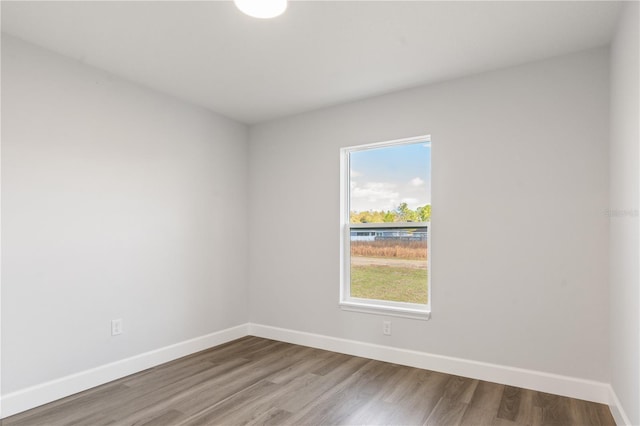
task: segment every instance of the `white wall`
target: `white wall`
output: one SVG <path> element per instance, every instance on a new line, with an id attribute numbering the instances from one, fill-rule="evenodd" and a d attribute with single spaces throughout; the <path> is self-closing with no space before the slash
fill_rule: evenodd
<path id="1" fill-rule="evenodd" d="M 611 220 L 611 241 L 606 208 L 638 207 L 638 175 L 637 99 L 627 95 L 638 88 L 628 62 L 638 23 L 623 25 L 613 49 L 613 141 L 609 174 L 608 130 L 609 97 L 608 50 L 600 49 L 383 96 L 254 126 L 248 152 L 245 126 L 8 37 L 2 40 L 2 394 L 250 321 L 254 323 L 601 381 L 609 382 L 609 309 L 611 305 L 612 384 L 634 424 L 637 418 L 638 376 L 629 374 L 639 344 L 627 320 L 638 312 L 637 219 Z M 427 133 L 433 139 L 433 315 L 430 321 L 393 318 L 393 337 L 381 336 L 382 317 L 342 311 L 338 308 L 339 216 L 339 147 L 406 137 Z M 126 333 L 114 338 L 109 335 L 109 320 L 123 317 Z M 231 223 L 250 223 L 250 246 L 246 230 Z M 608 242 L 612 244 L 611 271 L 607 264 Z M 608 273 L 614 281 L 609 306 Z"/>
<path id="2" fill-rule="evenodd" d="M 283 119 L 250 128 L 250 319 L 254 323 L 583 378 L 608 382 L 608 222 L 603 210 L 608 206 L 608 50 L 600 49 L 393 94 Z M 382 317 L 339 310 L 339 147 L 421 135 L 431 134 L 433 146 L 432 320 L 428 321 L 393 318 L 393 336 L 382 336 Z"/>
<path id="3" fill-rule="evenodd" d="M 2 384 L 3 394 L 246 322 L 248 261 L 246 223 L 247 191 L 247 127 L 207 111 L 165 96 L 3 35 L 2 46 Z M 124 319 L 124 335 L 110 337 L 110 319 Z"/>
<path id="4" fill-rule="evenodd" d="M 640 139 L 640 84 L 640 33 L 639 29 L 640 9 L 638 2 L 631 2 L 626 5 L 621 15 L 617 33 L 612 45 L 611 60 L 611 133 L 610 156 L 610 207 L 615 214 L 610 219 L 610 302 L 611 328 L 610 332 L 611 380 L 612 386 L 631 424 L 640 425 L 640 279 L 638 263 L 640 259 L 639 242 L 639 218 L 640 151 L 638 146 Z"/>

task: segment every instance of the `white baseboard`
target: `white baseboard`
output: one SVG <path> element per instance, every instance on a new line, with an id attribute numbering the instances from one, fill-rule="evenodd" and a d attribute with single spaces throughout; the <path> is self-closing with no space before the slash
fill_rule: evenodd
<path id="1" fill-rule="evenodd" d="M 248 331 L 250 335 L 362 357 L 409 366 L 519 387 L 606 404 L 610 403 L 610 386 L 604 383 L 560 375 L 457 358 L 373 344 L 280 328 L 249 323 Z"/>
<path id="2" fill-rule="evenodd" d="M 609 405 L 613 416 L 617 426 L 622 426 L 626 425 L 628 426 L 632 426 L 632 424 L 623 408 L 621 403 L 617 396 L 612 386 L 610 384 L 608 387 L 610 396 Z"/>
<path id="3" fill-rule="evenodd" d="M 209 348 L 249 335 L 271 339 L 372 359 L 436 371 L 586 400 L 610 405 L 614 418 L 619 425 L 631 425 L 615 393 L 609 384 L 565 376 L 421 352 L 268 326 L 248 323 L 182 342 L 24 389 L 3 396 L 0 400 L 2 411 L 0 418 L 7 417 L 155 366 Z"/>
<path id="4" fill-rule="evenodd" d="M 243 337 L 248 334 L 247 324 L 230 328 L 168 346 L 64 377 L 48 382 L 27 388 L 2 396 L 1 401 L 2 411 L 1 418 L 7 417 L 94 387 L 193 353 Z"/>

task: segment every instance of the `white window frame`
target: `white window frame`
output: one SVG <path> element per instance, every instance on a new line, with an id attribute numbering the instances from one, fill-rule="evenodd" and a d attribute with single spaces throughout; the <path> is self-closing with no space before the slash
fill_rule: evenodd
<path id="1" fill-rule="evenodd" d="M 425 320 L 430 319 L 431 313 L 431 290 L 432 286 L 431 273 L 431 264 L 432 252 L 431 241 L 432 227 L 431 222 L 403 222 L 354 224 L 350 223 L 350 153 L 367 150 L 416 143 L 432 143 L 429 135 L 341 148 L 340 153 L 340 165 L 341 171 L 340 186 L 341 190 L 340 203 L 340 242 L 340 296 L 339 305 L 342 310 L 402 317 Z M 385 228 L 404 228 L 427 228 L 427 245 L 428 249 L 427 264 L 427 304 L 422 304 L 358 298 L 350 296 L 350 272 L 351 266 L 350 251 L 350 235 L 352 229 Z"/>

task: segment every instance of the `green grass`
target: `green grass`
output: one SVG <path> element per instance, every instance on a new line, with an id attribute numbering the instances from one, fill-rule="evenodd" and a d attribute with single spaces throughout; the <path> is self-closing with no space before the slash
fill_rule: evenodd
<path id="1" fill-rule="evenodd" d="M 352 265 L 351 270 L 351 296 L 361 298 L 416 303 L 426 304 L 428 296 L 427 293 L 427 270 L 423 269 L 383 266 L 374 265 L 368 266 L 360 266 Z"/>

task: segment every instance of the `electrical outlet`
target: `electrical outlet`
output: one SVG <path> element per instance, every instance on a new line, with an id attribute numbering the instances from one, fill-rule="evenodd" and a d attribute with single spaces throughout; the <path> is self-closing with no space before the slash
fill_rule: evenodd
<path id="1" fill-rule="evenodd" d="M 386 335 L 391 335 L 391 321 L 383 321 L 383 334 Z"/>
<path id="2" fill-rule="evenodd" d="M 111 321 L 111 332 L 112 336 L 122 334 L 123 330 L 123 320 L 121 319 L 115 319 Z"/>

